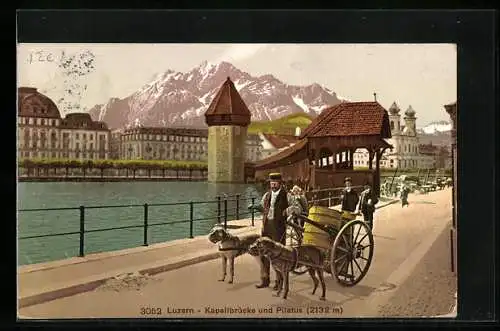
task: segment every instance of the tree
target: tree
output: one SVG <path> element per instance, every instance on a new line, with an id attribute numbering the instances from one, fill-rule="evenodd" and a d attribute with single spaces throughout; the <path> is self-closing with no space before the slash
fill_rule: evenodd
<path id="1" fill-rule="evenodd" d="M 83 178 L 87 177 L 86 176 L 86 173 L 87 169 L 92 169 L 94 165 L 92 160 L 84 160 L 81 164 L 81 165 L 83 172 Z"/>

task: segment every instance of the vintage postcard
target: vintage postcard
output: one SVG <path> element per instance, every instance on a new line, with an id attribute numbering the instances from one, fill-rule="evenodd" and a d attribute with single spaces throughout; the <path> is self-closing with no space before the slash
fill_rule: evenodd
<path id="1" fill-rule="evenodd" d="M 18 44 L 18 138 L 18 319 L 121 318 L 327 318 L 456 316 L 457 299 L 456 246 L 456 172 L 457 52 L 454 44 Z"/>

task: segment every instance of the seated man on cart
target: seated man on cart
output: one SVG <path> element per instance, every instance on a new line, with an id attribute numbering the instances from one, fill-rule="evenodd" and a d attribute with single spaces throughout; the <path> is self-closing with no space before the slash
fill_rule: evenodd
<path id="1" fill-rule="evenodd" d="M 289 205 L 298 207 L 301 211 L 300 214 L 306 217 L 308 216 L 308 202 L 304 194 L 302 189 L 299 186 L 295 185 L 292 189 L 289 194 Z M 299 222 L 299 224 L 302 228 L 304 226 L 303 221 L 301 218 L 297 218 L 297 222 Z"/>

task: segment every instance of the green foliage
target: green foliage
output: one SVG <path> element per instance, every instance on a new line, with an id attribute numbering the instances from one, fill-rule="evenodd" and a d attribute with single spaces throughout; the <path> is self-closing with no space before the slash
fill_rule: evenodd
<path id="1" fill-rule="evenodd" d="M 264 133 L 275 134 L 282 134 L 293 135 L 297 126 L 303 130 L 312 122 L 312 118 L 308 115 L 304 113 L 296 113 L 271 121 L 259 121 L 253 122 L 249 125 L 248 129 L 248 133 L 253 133 L 255 134 L 260 132 Z"/>
<path id="2" fill-rule="evenodd" d="M 165 169 L 189 169 L 198 170 L 207 168 L 207 163 L 200 161 L 188 161 L 166 160 L 88 160 L 66 159 L 36 159 L 19 159 L 18 164 L 19 167 L 28 168 L 33 168 L 37 167 L 44 168 L 85 168 L 89 169 L 93 168 L 104 169 L 110 168 L 123 169 L 129 169 L 133 170 L 144 169 L 158 170 Z"/>

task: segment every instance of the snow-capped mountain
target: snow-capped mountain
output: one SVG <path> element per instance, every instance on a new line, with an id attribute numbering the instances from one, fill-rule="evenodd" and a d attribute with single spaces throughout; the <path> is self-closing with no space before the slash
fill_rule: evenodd
<path id="1" fill-rule="evenodd" d="M 347 100 L 338 98 L 336 93 L 327 88 L 315 83 L 308 86 L 295 86 L 286 84 L 269 74 L 257 77 L 251 75 L 238 69 L 228 62 L 213 64 L 205 61 L 190 71 L 185 73 L 169 70 L 156 76 L 135 93 L 123 99 L 112 98 L 104 105 L 97 105 L 88 111 L 93 119 L 106 122 L 111 129 L 120 128 L 140 124 L 146 126 L 193 126 L 200 127 L 205 126 L 203 114 L 207 109 L 224 80 L 230 77 L 252 114 L 252 121 L 271 120 L 285 116 L 293 113 L 304 112 L 312 116 L 318 115 L 324 107 L 336 105 Z"/>
<path id="2" fill-rule="evenodd" d="M 446 121 L 439 121 L 435 122 L 432 122 L 420 129 L 418 129 L 419 133 L 432 134 L 447 132 L 452 130 L 452 124 Z"/>

